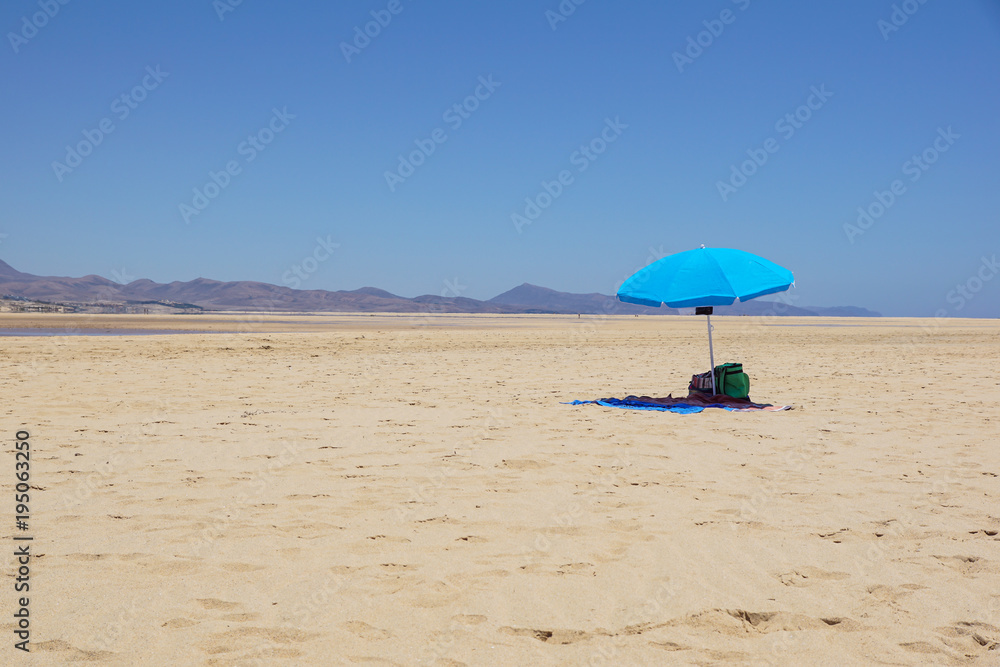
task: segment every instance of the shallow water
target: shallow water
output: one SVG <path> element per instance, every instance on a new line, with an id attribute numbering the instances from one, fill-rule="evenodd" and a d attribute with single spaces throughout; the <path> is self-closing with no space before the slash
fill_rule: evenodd
<path id="1" fill-rule="evenodd" d="M 85 329 L 63 328 L 0 328 L 0 337 L 64 336 L 128 336 L 151 335 L 186 334 L 219 333 L 236 333 L 229 331 L 208 331 L 186 330 L 152 329 Z"/>

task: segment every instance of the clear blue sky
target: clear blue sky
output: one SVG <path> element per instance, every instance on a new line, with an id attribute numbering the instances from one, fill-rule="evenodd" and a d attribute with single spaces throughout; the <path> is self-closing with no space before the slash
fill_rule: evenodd
<path id="1" fill-rule="evenodd" d="M 1000 7 L 990 0 L 909 0 L 905 24 L 890 0 L 826 2 L 723 0 L 693 3 L 586 1 L 558 22 L 559 1 L 435 2 L 424 0 L 269 3 L 247 0 L 223 13 L 230 0 L 186 0 L 164 3 L 9 0 L 0 8 L 0 76 L 5 101 L 0 107 L 0 258 L 30 273 L 118 278 L 256 280 L 281 284 L 306 259 L 303 288 L 352 289 L 371 284 L 405 296 L 441 292 L 457 278 L 462 296 L 488 298 L 525 281 L 565 291 L 610 293 L 655 252 L 672 253 L 706 244 L 754 251 L 793 270 L 799 304 L 864 306 L 897 315 L 1000 316 L 1000 276 L 981 260 L 1000 253 L 1000 126 Z M 232 162 L 236 173 L 201 212 L 185 216 L 180 207 L 204 203 L 193 194 Z M 560 195 L 520 232 L 511 219 L 544 191 L 542 181 Z M 419 140 L 435 150 L 401 182 L 386 183 Z M 374 13 L 389 22 L 361 49 L 343 53 Z M 872 208 L 878 190 L 891 205 L 856 234 L 858 207 Z M 102 125 L 114 128 L 77 163 L 65 148 L 96 137 Z M 730 171 L 753 156 L 768 158 L 744 182 Z M 313 263 L 318 239 L 339 244 L 326 261 Z M 934 164 L 906 164 L 927 149 Z M 246 139 L 273 140 L 258 152 Z M 590 143 L 603 153 L 576 153 Z M 970 299 L 953 292 L 961 283 Z M 275 119 L 273 109 L 295 116 Z"/>

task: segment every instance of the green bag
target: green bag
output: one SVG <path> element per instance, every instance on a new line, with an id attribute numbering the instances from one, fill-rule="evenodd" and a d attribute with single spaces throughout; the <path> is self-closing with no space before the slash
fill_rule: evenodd
<path id="1" fill-rule="evenodd" d="M 717 391 L 722 394 L 741 399 L 747 399 L 749 395 L 750 381 L 749 376 L 743 371 L 743 367 L 741 363 L 727 363 L 714 367 Z"/>

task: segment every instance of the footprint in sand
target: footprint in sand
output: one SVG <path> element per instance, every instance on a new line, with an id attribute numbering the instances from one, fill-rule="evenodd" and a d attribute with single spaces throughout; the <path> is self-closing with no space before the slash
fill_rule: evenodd
<path id="1" fill-rule="evenodd" d="M 240 608 L 242 605 L 239 603 L 226 601 L 209 597 L 208 599 L 197 599 L 197 601 L 203 608 L 211 610 L 232 610 Z"/>
<path id="2" fill-rule="evenodd" d="M 576 630 L 558 629 L 547 630 L 547 629 L 518 628 L 506 626 L 500 628 L 501 632 L 515 636 L 529 637 L 545 643 L 565 645 L 588 640 L 593 636 L 591 633 Z"/>
<path id="3" fill-rule="evenodd" d="M 648 645 L 667 651 L 677 651 L 690 650 L 690 646 L 686 646 L 672 642 L 660 642 L 650 641 Z"/>
<path id="4" fill-rule="evenodd" d="M 786 586 L 794 586 L 799 587 L 812 585 L 824 581 L 837 580 L 841 580 L 849 577 L 850 575 L 844 572 L 832 572 L 809 566 L 803 566 L 797 568 L 791 572 L 777 575 L 782 584 Z"/>
<path id="5" fill-rule="evenodd" d="M 480 615 L 459 614 L 452 617 L 452 620 L 463 625 L 478 625 L 486 622 L 487 618 L 486 616 Z"/>
<path id="6" fill-rule="evenodd" d="M 986 573 L 995 574 L 1000 572 L 1000 566 L 993 562 L 976 556 L 961 555 L 949 556 L 934 555 L 933 557 L 941 564 L 952 568 L 964 575 L 969 575 Z"/>
<path id="7" fill-rule="evenodd" d="M 952 626 L 937 628 L 937 632 L 942 636 L 942 642 L 949 647 L 967 656 L 1000 650 L 1000 628 L 990 624 L 979 622 L 959 622 Z"/>
<path id="8" fill-rule="evenodd" d="M 922 641 L 912 642 L 900 643 L 899 646 L 904 649 L 911 652 L 925 654 L 950 654 L 943 648 L 939 648 L 928 642 Z"/>
<path id="9" fill-rule="evenodd" d="M 231 630 L 213 635 L 213 638 L 245 640 L 249 638 L 259 638 L 275 644 L 288 644 L 305 642 L 319 636 L 317 633 L 308 633 L 300 630 L 285 628 L 246 627 Z"/>
<path id="10" fill-rule="evenodd" d="M 80 649 L 62 640 L 51 640 L 41 642 L 33 643 L 33 651 L 46 652 L 63 652 L 67 654 L 58 660 L 61 662 L 101 662 L 108 661 L 115 657 L 115 653 L 107 651 L 91 651 Z"/>
<path id="11" fill-rule="evenodd" d="M 342 626 L 353 634 L 363 639 L 376 641 L 388 639 L 392 636 L 389 631 L 378 628 L 362 621 L 350 621 L 342 624 Z"/>
<path id="12" fill-rule="evenodd" d="M 683 620 L 680 624 L 694 627 L 711 628 L 715 631 L 725 634 L 743 636 L 750 630 L 761 633 L 784 632 L 794 632 L 804 630 L 832 629 L 840 631 L 856 631 L 863 628 L 859 623 L 851 619 L 840 617 L 828 617 L 818 618 L 795 613 L 777 611 L 753 612 L 740 609 L 713 609 L 691 615 Z"/>
<path id="13" fill-rule="evenodd" d="M 257 613 L 250 612 L 252 613 L 242 613 L 226 614 L 222 616 L 222 620 L 237 622 L 249 622 L 257 619 L 260 615 Z"/>
<path id="14" fill-rule="evenodd" d="M 248 572 L 266 569 L 265 566 L 249 564 L 250 563 L 235 562 L 230 563 L 225 563 L 221 565 L 223 569 L 234 572 Z"/>
<path id="15" fill-rule="evenodd" d="M 306 642 L 320 635 L 313 633 L 308 633 L 298 630 L 281 628 L 246 627 L 211 635 L 209 639 L 200 644 L 201 648 L 210 655 L 217 655 L 226 653 L 251 652 L 245 658 L 261 659 L 270 657 L 275 658 L 300 658 L 303 652 L 288 646 L 274 646 Z M 227 656 L 226 664 L 231 664 L 232 656 Z M 208 664 L 214 664 L 211 659 Z M 258 648 L 253 648 L 256 643 Z"/>
<path id="16" fill-rule="evenodd" d="M 892 586 L 877 584 L 867 587 L 867 593 L 879 601 L 891 604 L 899 603 L 903 598 L 918 590 L 926 589 L 927 587 L 917 584 L 904 584 L 900 586 Z"/>

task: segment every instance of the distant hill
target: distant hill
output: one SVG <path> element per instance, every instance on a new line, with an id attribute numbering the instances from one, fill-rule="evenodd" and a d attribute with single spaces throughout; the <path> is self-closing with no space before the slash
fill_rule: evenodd
<path id="1" fill-rule="evenodd" d="M 0 294 L 56 303 L 131 303 L 151 301 L 187 303 L 214 310 L 232 310 L 348 312 L 477 313 L 526 313 L 524 309 L 465 298 L 447 298 L 427 295 L 410 300 L 370 286 L 350 291 L 302 290 L 253 281 L 224 282 L 202 278 L 184 282 L 176 281 L 164 285 L 144 278 L 123 285 L 93 274 L 81 278 L 42 276 L 22 273 L 0 259 Z"/>
<path id="2" fill-rule="evenodd" d="M 566 293 L 525 283 L 488 300 L 489 303 L 540 311 L 589 314 L 655 314 L 659 315 L 678 314 L 677 310 L 664 307 L 655 308 L 619 302 L 616 297 L 596 293 L 582 294 Z"/>
<path id="3" fill-rule="evenodd" d="M 0 278 L 14 279 L 27 278 L 35 278 L 29 274 L 25 274 L 15 269 L 5 262 L 0 259 Z"/>
<path id="4" fill-rule="evenodd" d="M 158 283 L 144 278 L 123 285 L 96 275 L 88 275 L 81 278 L 38 276 L 21 272 L 0 260 L 0 294 L 53 303 L 109 303 L 130 304 L 156 302 L 167 304 L 194 305 L 207 310 L 233 310 L 329 312 L 468 313 L 505 313 L 642 315 L 675 315 L 682 311 L 665 307 L 654 308 L 620 302 L 613 296 L 596 293 L 580 294 L 561 292 L 525 283 L 486 301 L 462 297 L 443 297 L 428 294 L 408 299 L 374 287 L 365 287 L 351 291 L 301 290 L 253 281 L 224 282 L 202 278 L 184 282 Z M 746 315 L 772 315 L 879 316 L 872 311 L 849 306 L 833 308 L 776 307 L 772 302 L 751 301 L 715 309 L 717 314 Z"/>

